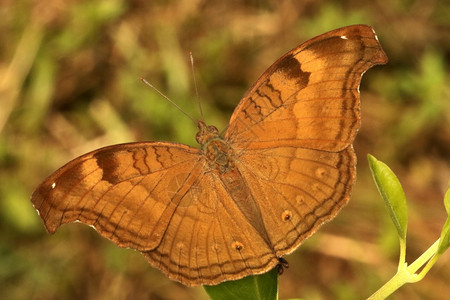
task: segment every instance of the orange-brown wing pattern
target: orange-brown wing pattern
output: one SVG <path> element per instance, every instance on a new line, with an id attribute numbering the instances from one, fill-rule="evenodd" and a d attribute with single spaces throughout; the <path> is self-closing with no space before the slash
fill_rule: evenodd
<path id="1" fill-rule="evenodd" d="M 360 125 L 359 98 L 359 86 L 362 74 L 373 65 L 387 63 L 387 58 L 378 41 L 372 28 L 364 25 L 357 25 L 339 29 L 323 34 L 304 43 L 286 54 L 278 60 L 264 73 L 247 93 L 236 108 L 231 118 L 225 137 L 237 149 L 260 149 L 277 146 L 298 147 L 331 151 L 339 151 L 347 147 L 353 140 Z"/>
<path id="2" fill-rule="evenodd" d="M 128 247 L 141 251 L 151 264 L 165 273 L 168 277 L 188 285 L 213 284 L 263 272 L 275 266 L 278 261 L 273 251 L 240 213 L 215 174 L 209 172 L 199 151 L 187 146 L 168 143 L 132 143 L 106 147 L 84 155 L 68 163 L 45 180 L 32 195 L 32 202 L 42 218 L 48 231 L 53 233 L 63 224 L 78 221 L 92 226 L 102 235 L 122 247 Z"/>
<path id="3" fill-rule="evenodd" d="M 211 171 L 199 176 L 198 187 L 198 202 L 193 205 L 178 207 L 170 222 L 165 235 L 160 245 L 151 251 L 143 253 L 152 265 L 156 267 L 173 279 L 181 282 L 186 285 L 195 285 L 204 284 L 213 285 L 223 281 L 241 278 L 247 275 L 262 273 L 271 269 L 278 264 L 277 256 L 256 230 L 252 227 L 239 210 L 233 200 L 224 188 L 218 176 Z"/>
<path id="4" fill-rule="evenodd" d="M 271 243 L 278 256 L 291 252 L 306 238 L 314 233 L 320 225 L 334 217 L 342 206 L 348 202 L 355 177 L 356 158 L 351 144 L 360 126 L 360 111 L 359 86 L 362 74 L 374 65 L 388 61 L 372 29 L 367 26 L 358 25 L 346 27 L 319 36 L 290 51 L 271 66 L 247 93 L 234 112 L 225 136 L 236 154 L 235 160 L 253 196 L 258 202 Z"/>
<path id="5" fill-rule="evenodd" d="M 220 138 L 216 128 L 199 121 L 197 139 L 202 146 L 201 150 L 178 144 L 159 142 L 135 143 L 116 145 L 96 150 L 71 161 L 46 179 L 34 192 L 31 200 L 43 220 L 48 231 L 53 233 L 63 224 L 78 221 L 92 226 L 102 235 L 122 247 L 128 247 L 141 251 L 151 264 L 172 278 L 188 285 L 213 284 L 267 271 L 277 265 L 281 256 L 291 252 L 306 238 L 315 232 L 320 225 L 334 217 L 343 205 L 348 202 L 355 175 L 356 158 L 351 144 L 360 125 L 359 100 L 359 84 L 363 73 L 373 65 L 385 63 L 387 59 L 372 29 L 363 25 L 344 27 L 308 41 L 284 55 L 267 70 L 242 99 L 232 116 L 224 139 Z"/>
<path id="6" fill-rule="evenodd" d="M 34 192 L 31 200 L 43 220 L 48 231 L 53 233 L 63 224 L 78 221 L 92 226 L 103 236 L 111 240 L 121 247 L 128 247 L 144 251 L 150 250 L 159 245 L 176 207 L 181 204 L 187 205 L 186 201 L 190 201 L 190 186 L 195 182 L 202 167 L 198 150 L 187 146 L 168 143 L 131 143 L 102 148 L 84 155 L 68 163 L 45 180 Z"/>
<path id="7" fill-rule="evenodd" d="M 349 201 L 351 189 L 355 179 L 355 169 L 356 161 L 353 150 L 350 146 L 339 152 L 330 152 L 318 150 L 288 147 L 273 148 L 249 151 L 239 159 L 239 168 L 244 175 L 255 199 L 258 199 L 259 204 L 273 248 L 277 256 L 280 257 L 293 251 L 307 238 L 313 234 L 323 223 L 333 218 L 344 205 Z"/>

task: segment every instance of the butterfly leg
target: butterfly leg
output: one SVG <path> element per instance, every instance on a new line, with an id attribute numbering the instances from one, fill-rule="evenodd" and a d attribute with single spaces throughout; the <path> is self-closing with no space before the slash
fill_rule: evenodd
<path id="1" fill-rule="evenodd" d="M 278 257 L 278 260 L 279 262 L 276 267 L 279 275 L 283 274 L 284 270 L 285 268 L 286 270 L 289 266 L 289 264 L 287 260 L 281 257 Z"/>

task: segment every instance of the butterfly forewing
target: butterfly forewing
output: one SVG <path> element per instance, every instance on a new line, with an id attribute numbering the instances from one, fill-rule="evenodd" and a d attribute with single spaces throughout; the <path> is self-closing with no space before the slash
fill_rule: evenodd
<path id="1" fill-rule="evenodd" d="M 387 62 L 387 58 L 377 40 L 372 28 L 365 26 L 351 26 L 326 33 L 308 41 L 284 55 L 266 71 L 246 94 L 233 113 L 225 138 L 229 140 L 235 149 L 243 148 L 248 149 L 289 146 L 331 151 L 338 151 L 344 149 L 352 142 L 360 124 L 359 101 L 359 86 L 362 74 L 373 65 Z"/>
<path id="2" fill-rule="evenodd" d="M 198 174 L 202 167 L 198 149 L 170 143 L 133 143 L 106 147 L 84 155 L 68 163 L 45 180 L 35 191 L 32 196 L 32 202 L 42 218 L 48 231 L 53 233 L 63 224 L 78 221 L 92 226 L 103 236 L 110 239 L 121 247 L 129 247 L 143 251 L 155 248 L 162 238 L 174 211 L 180 202 L 186 201 L 186 186 L 198 180 L 193 174 Z"/>

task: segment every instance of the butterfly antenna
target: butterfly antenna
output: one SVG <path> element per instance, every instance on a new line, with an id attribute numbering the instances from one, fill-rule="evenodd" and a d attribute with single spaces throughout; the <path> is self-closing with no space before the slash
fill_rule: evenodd
<path id="1" fill-rule="evenodd" d="M 198 91 L 196 79 L 194 67 L 194 61 L 193 57 L 192 52 L 188 53 L 190 54 L 191 70 L 194 84 L 196 95 L 196 97 L 200 113 L 201 119 L 203 121 L 204 121 L 204 117 L 200 100 L 199 101 L 199 96 Z"/>
<path id="2" fill-rule="evenodd" d="M 190 119 L 196 124 L 198 123 L 189 115 L 178 105 L 167 96 L 160 91 L 146 80 L 145 78 L 141 77 L 140 79 L 147 85 L 158 93 L 164 98 L 168 101 L 173 105 L 186 116 Z"/>

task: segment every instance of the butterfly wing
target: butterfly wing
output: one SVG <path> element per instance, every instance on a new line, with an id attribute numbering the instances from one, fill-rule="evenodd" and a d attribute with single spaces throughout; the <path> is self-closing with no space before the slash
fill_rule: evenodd
<path id="1" fill-rule="evenodd" d="M 233 113 L 225 137 L 236 149 L 260 149 L 274 146 L 298 147 L 330 151 L 339 151 L 351 144 L 360 125 L 359 98 L 359 86 L 362 74 L 374 65 L 387 63 L 387 58 L 378 41 L 372 28 L 364 25 L 358 25 L 341 28 L 321 35 L 306 42 L 287 53 L 274 63 L 256 82 L 245 95 Z"/>
<path id="2" fill-rule="evenodd" d="M 187 146 L 168 143 L 132 143 L 105 147 L 86 154 L 70 162 L 48 177 L 33 193 L 31 200 L 43 220 L 47 230 L 52 234 L 63 224 L 78 221 L 92 226 L 103 236 L 111 240 L 121 247 L 129 247 L 143 251 L 153 249 L 159 244 L 176 206 L 186 200 L 186 186 L 197 179 L 189 174 L 199 169 L 199 159 L 198 150 Z"/>
<path id="3" fill-rule="evenodd" d="M 151 142 L 115 145 L 96 150 L 73 160 L 48 177 L 34 192 L 31 200 L 43 220 L 48 232 L 53 233 L 64 223 L 79 222 L 92 226 L 104 237 L 109 239 L 119 246 L 136 249 L 142 252 L 149 262 L 170 277 L 187 285 L 213 284 L 251 274 L 263 272 L 267 267 L 276 265 L 277 260 L 272 251 L 238 212 L 232 200 L 220 183 L 219 178 L 209 172 L 203 156 L 199 155 L 199 150 L 180 144 Z"/>
<path id="4" fill-rule="evenodd" d="M 334 218 L 339 211 L 349 200 L 351 188 L 355 180 L 355 169 L 356 161 L 353 149 L 350 146 L 338 152 L 331 152 L 311 149 L 282 147 L 248 151 L 239 159 L 239 167 L 248 184 L 253 196 L 257 200 L 274 250 L 277 256 L 280 257 L 293 251 L 307 238 L 313 234 L 323 223 Z"/>
<path id="5" fill-rule="evenodd" d="M 164 272 L 171 278 L 187 285 L 195 285 L 204 284 L 213 285 L 228 280 L 238 279 L 248 275 L 263 273 L 278 264 L 278 260 L 273 251 L 265 241 L 243 215 L 234 202 L 218 176 L 212 172 L 205 172 L 199 176 L 199 180 L 194 186 L 198 195 L 195 199 L 194 205 L 180 206 L 172 217 L 164 238 L 159 246 L 151 251 L 143 253 L 152 265 Z"/>
<path id="6" fill-rule="evenodd" d="M 321 224 L 335 216 L 341 207 L 348 202 L 355 177 L 356 158 L 351 144 L 360 126 L 360 111 L 359 86 L 362 74 L 373 65 L 386 63 L 387 59 L 371 27 L 360 25 L 355 25 L 331 31 L 308 41 L 284 55 L 268 69 L 246 94 L 233 114 L 225 137 L 237 154 L 236 162 L 261 210 L 268 233 L 278 256 L 291 252 L 306 238 L 316 231 Z"/>

